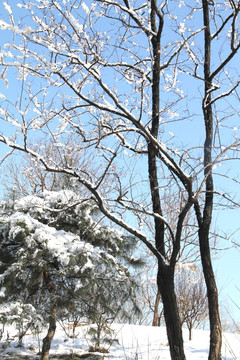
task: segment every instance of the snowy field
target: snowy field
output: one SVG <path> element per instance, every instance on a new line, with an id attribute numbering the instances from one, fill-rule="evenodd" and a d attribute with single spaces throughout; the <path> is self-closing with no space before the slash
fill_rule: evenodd
<path id="1" fill-rule="evenodd" d="M 108 354 L 102 354 L 101 359 L 150 360 L 169 360 L 170 358 L 165 328 L 155 328 L 148 326 L 124 325 L 114 324 L 113 327 L 115 331 L 115 337 L 118 338 L 119 344 L 115 344 L 110 347 Z M 91 343 L 89 339 L 86 335 L 87 330 L 87 326 L 79 326 L 76 332 L 77 338 L 73 339 L 67 336 L 62 329 L 58 327 L 52 346 L 51 354 L 50 358 L 61 359 L 61 355 L 69 355 L 73 354 L 80 355 L 86 354 Z M 13 329 L 9 329 L 10 345 L 5 349 L 1 349 L 0 359 L 5 359 L 6 354 L 13 359 L 19 359 L 20 355 L 38 359 L 37 354 L 39 350 L 39 344 L 46 333 L 41 333 L 40 336 L 27 334 L 24 338 L 24 348 L 16 348 L 17 340 L 17 332 Z M 187 360 L 200 360 L 208 358 L 208 351 L 209 335 L 208 331 L 198 330 L 193 331 L 193 341 L 188 341 L 188 331 L 184 329 L 185 351 Z M 223 334 L 223 348 L 222 350 L 223 360 L 233 360 L 240 359 L 240 335 L 230 334 Z M 2 347 L 5 345 L 4 338 L 1 342 Z"/>

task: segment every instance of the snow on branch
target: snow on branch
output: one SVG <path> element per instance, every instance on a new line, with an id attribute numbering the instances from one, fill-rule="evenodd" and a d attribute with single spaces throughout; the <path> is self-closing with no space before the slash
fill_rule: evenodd
<path id="1" fill-rule="evenodd" d="M 235 86 L 233 86 L 230 90 L 223 93 L 219 95 L 212 99 L 211 100 L 210 102 L 206 103 L 205 107 L 211 106 L 213 103 L 220 99 L 228 96 L 234 92 L 239 85 L 240 83 L 240 81 L 238 81 Z"/>
<path id="2" fill-rule="evenodd" d="M 124 0 L 124 2 L 126 6 L 121 5 L 121 3 L 119 2 L 108 0 L 101 0 L 102 2 L 106 4 L 115 6 L 122 10 L 125 13 L 129 14 L 129 15 L 139 27 L 139 28 L 143 30 L 146 35 L 150 38 L 157 35 L 157 33 L 151 30 L 150 23 L 148 27 L 144 25 L 145 20 L 142 16 L 138 15 L 136 11 L 134 9 L 130 4 L 128 0 Z"/>
<path id="3" fill-rule="evenodd" d="M 0 138 L 0 142 L 4 143 L 13 149 L 15 149 L 26 153 L 32 156 L 38 160 L 44 166 L 47 171 L 59 173 L 63 173 L 71 176 L 77 179 L 80 183 L 86 187 L 93 196 L 94 201 L 96 202 L 101 212 L 108 218 L 116 224 L 141 240 L 158 259 L 162 262 L 166 261 L 159 252 L 152 244 L 150 240 L 141 232 L 131 226 L 123 220 L 115 215 L 114 215 L 112 211 L 108 209 L 104 199 L 100 194 L 97 189 L 97 185 L 82 177 L 81 174 L 73 170 L 60 167 L 54 167 L 48 163 L 46 159 L 42 156 L 31 149 L 17 144 L 13 142 L 5 136 L 1 135 Z"/>

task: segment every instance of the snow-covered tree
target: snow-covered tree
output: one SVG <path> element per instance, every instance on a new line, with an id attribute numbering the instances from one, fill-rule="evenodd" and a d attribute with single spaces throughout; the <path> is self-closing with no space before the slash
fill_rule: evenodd
<path id="1" fill-rule="evenodd" d="M 214 202 L 237 203 L 221 186 L 221 178 L 229 175 L 224 165 L 227 157 L 239 158 L 237 128 L 235 117 L 239 115 L 233 102 L 238 100 L 239 72 L 235 58 L 240 47 L 239 36 L 240 1 L 176 0 L 172 1 L 110 0 L 83 1 L 65 0 L 20 0 L 11 6 L 4 1 L 6 15 L 0 22 L 6 40 L 0 55 L 2 84 L 10 87 L 3 91 L 0 113 L 2 126 L 0 140 L 8 149 L 4 159 L 15 150 L 26 152 L 47 171 L 69 175 L 86 188 L 86 199 L 92 199 L 104 215 L 144 243 L 156 258 L 158 264 L 157 283 L 164 307 L 164 313 L 172 360 L 185 360 L 181 325 L 174 288 L 174 272 L 184 238 L 183 232 L 189 210 L 194 207 L 196 217 L 201 257 L 209 302 L 210 338 L 209 360 L 221 359 L 221 326 L 218 308 L 218 294 L 212 264 L 209 238 L 214 207 Z M 66 163 L 43 155 L 33 144 L 36 138 L 41 138 L 50 137 L 55 147 L 60 150 L 80 153 L 84 150 L 84 158 L 93 159 L 92 169 L 88 169 Z M 77 143 L 67 143 L 66 139 L 74 135 L 79 138 Z M 164 206 L 167 202 L 171 208 L 171 217 Z M 154 236 L 149 231 L 149 226 L 154 228 Z"/>
<path id="2" fill-rule="evenodd" d="M 65 191 L 56 192 L 45 192 L 40 195 L 27 196 L 15 202 L 14 207 L 9 207 L 8 203 L 2 203 L 0 218 L 0 280 L 3 287 L 1 294 L 1 303 L 7 306 L 17 300 L 35 307 L 36 311 L 49 324 L 48 335 L 43 339 L 42 360 L 48 359 L 51 342 L 54 335 L 58 316 L 64 311 L 70 315 L 73 310 L 91 321 L 90 312 L 82 303 L 90 307 L 94 302 L 107 318 L 120 314 L 122 305 L 131 299 L 135 303 L 134 291 L 135 283 L 132 278 L 127 264 L 132 263 L 130 253 L 122 251 L 126 243 L 126 239 L 120 231 L 101 224 L 95 214 L 97 207 L 90 204 L 82 203 L 80 198 L 71 191 Z M 134 244 L 133 238 L 128 238 L 129 248 Z"/>

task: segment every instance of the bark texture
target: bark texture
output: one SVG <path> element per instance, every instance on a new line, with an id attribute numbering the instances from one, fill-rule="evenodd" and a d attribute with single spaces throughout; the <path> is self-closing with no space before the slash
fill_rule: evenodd
<path id="1" fill-rule="evenodd" d="M 56 293 L 54 284 L 50 277 L 48 272 L 44 273 L 44 278 L 46 286 L 50 294 L 50 300 L 51 304 L 50 306 L 49 321 L 49 325 L 47 334 L 43 340 L 42 350 L 41 355 L 41 360 L 49 360 L 49 354 L 51 346 L 52 341 L 55 334 L 56 328 L 57 308 L 56 298 L 55 293 Z"/>
<path id="2" fill-rule="evenodd" d="M 56 308 L 53 308 L 49 317 L 49 325 L 48 332 L 46 336 L 43 340 L 42 351 L 41 356 L 41 360 L 49 360 L 49 354 L 51 346 L 52 341 L 55 334 L 56 328 Z"/>
<path id="3" fill-rule="evenodd" d="M 178 309 L 177 305 L 177 301 L 174 289 L 174 269 L 168 266 L 164 270 L 161 265 L 158 273 L 157 280 L 158 286 L 161 293 L 164 310 L 164 314 L 169 344 L 171 357 L 172 360 L 185 360 L 184 348 L 183 343 L 182 331 Z"/>

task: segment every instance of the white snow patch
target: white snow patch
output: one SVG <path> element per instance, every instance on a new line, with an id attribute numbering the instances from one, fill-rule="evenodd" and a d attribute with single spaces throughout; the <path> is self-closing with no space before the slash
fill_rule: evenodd
<path id="1" fill-rule="evenodd" d="M 110 347 L 106 358 L 124 360 L 122 359 L 134 360 L 138 359 L 145 360 L 154 360 L 158 359 L 165 360 L 170 360 L 170 356 L 169 349 L 165 327 L 157 327 L 122 324 L 112 324 L 112 328 L 115 332 L 114 337 L 119 340 L 119 344 L 115 344 Z M 91 342 L 87 333 L 89 326 L 80 326 L 76 328 L 77 338 L 73 339 L 67 337 L 63 330 L 58 325 L 50 353 L 51 357 L 58 354 L 69 354 L 73 353 L 78 355 L 86 353 Z M 209 348 L 209 331 L 199 330 L 193 330 L 193 340 L 188 341 L 188 329 L 183 329 L 184 344 L 186 359 L 190 360 L 207 360 Z M 32 335 L 25 336 L 23 340 L 24 344 L 24 348 L 17 348 L 13 346 L 17 344 L 18 339 L 13 337 L 18 333 L 15 326 L 6 327 L 2 341 L 4 341 L 7 335 L 7 331 L 13 340 L 8 348 L 0 350 L 2 354 L 6 353 L 20 355 L 34 355 L 33 351 L 28 350 L 29 346 L 35 346 L 36 354 L 38 350 L 38 340 L 36 336 Z M 240 358 L 240 335 L 228 333 L 223 333 L 223 343 L 222 352 L 225 359 L 234 360 Z M 46 333 L 46 329 L 39 334 L 41 343 Z"/>

